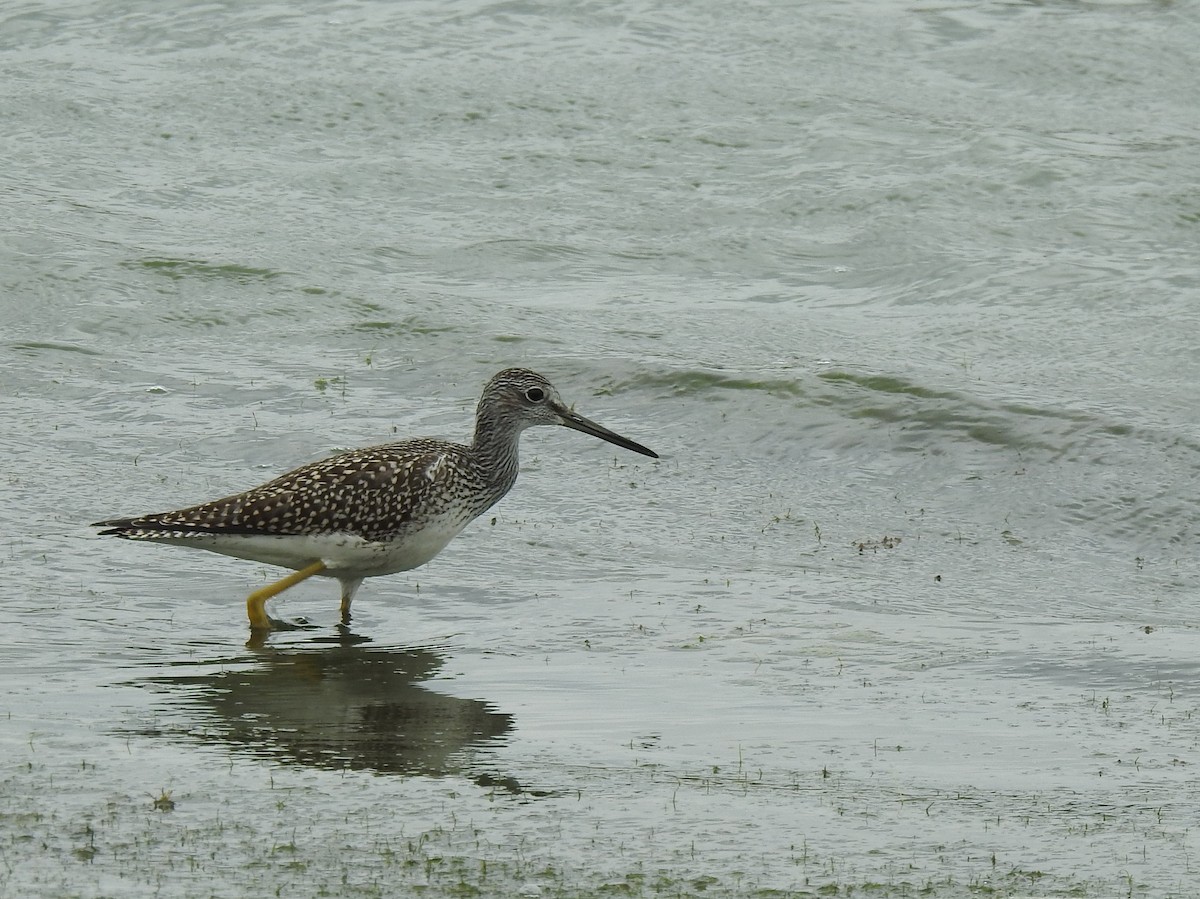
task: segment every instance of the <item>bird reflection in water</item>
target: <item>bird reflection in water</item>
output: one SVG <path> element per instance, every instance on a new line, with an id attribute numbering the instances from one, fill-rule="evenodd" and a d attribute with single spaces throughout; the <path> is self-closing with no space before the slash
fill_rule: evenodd
<path id="1" fill-rule="evenodd" d="M 483 785 L 526 793 L 512 778 L 471 772 L 470 751 L 501 740 L 512 728 L 512 717 L 482 701 L 445 695 L 421 686 L 442 666 L 443 656 L 429 648 L 388 649 L 347 643 L 321 648 L 280 647 L 246 657 L 198 663 L 206 671 L 156 677 L 143 684 L 166 692 L 172 705 L 191 713 L 185 725 L 173 727 L 161 718 L 153 734 L 184 735 L 206 742 L 226 744 L 285 763 L 339 770 L 369 770 L 385 774 L 430 775 L 462 774 Z"/>

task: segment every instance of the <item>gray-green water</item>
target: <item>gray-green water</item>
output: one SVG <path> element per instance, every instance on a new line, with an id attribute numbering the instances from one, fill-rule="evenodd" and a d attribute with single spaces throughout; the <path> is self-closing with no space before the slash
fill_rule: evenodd
<path id="1" fill-rule="evenodd" d="M 1198 605 L 1200 232 L 1197 3 L 417 3 L 0 3 L 0 423 L 1 525 L 0 896 L 501 895 L 1191 896 L 1199 892 L 1200 638 Z M 662 453 L 655 463 L 566 431 L 530 431 L 516 490 L 424 569 L 364 584 L 351 634 L 338 634 L 336 589 L 312 580 L 286 594 L 280 610 L 319 625 L 247 650 L 243 597 L 278 573 L 250 562 L 95 538 L 87 521 L 215 498 L 342 447 L 425 433 L 465 438 L 481 383 L 514 363 L 542 370 L 582 412 Z"/>

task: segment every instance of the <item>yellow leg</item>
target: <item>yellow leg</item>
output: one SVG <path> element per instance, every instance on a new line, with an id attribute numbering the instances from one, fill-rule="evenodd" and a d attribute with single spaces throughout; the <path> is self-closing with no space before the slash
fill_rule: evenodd
<path id="1" fill-rule="evenodd" d="M 266 602 L 283 591 L 325 570 L 326 566 L 323 561 L 318 561 L 250 594 L 246 601 L 247 611 L 251 629 L 257 631 L 271 630 L 271 620 L 264 610 Z"/>

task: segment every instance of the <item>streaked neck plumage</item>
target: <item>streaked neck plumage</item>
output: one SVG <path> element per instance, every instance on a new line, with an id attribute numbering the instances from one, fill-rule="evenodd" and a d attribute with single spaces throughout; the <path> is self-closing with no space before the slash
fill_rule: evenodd
<path id="1" fill-rule="evenodd" d="M 477 409 L 472 451 L 489 483 L 502 495 L 508 491 L 515 482 L 519 471 L 519 441 L 525 424 L 498 402 L 485 395 Z"/>

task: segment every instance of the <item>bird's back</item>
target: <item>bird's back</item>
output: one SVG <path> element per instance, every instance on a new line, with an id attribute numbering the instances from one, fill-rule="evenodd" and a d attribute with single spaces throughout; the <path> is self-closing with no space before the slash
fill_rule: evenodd
<path id="1" fill-rule="evenodd" d="M 240 494 L 168 512 L 98 522 L 106 534 L 141 540 L 169 540 L 207 534 L 277 535 L 352 534 L 371 542 L 386 542 L 418 529 L 426 522 L 460 522 L 464 525 L 500 499 L 512 483 L 494 483 L 467 446 L 441 440 L 419 438 L 348 451 L 298 468 Z"/>

